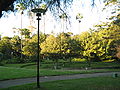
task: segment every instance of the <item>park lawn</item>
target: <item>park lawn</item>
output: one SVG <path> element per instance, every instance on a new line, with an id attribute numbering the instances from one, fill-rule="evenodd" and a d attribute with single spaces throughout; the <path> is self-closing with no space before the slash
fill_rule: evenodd
<path id="1" fill-rule="evenodd" d="M 95 77 L 93 78 L 84 78 L 80 79 L 66 80 L 55 81 L 49 82 L 40 83 L 41 88 L 37 88 L 35 83 L 31 84 L 29 84 L 18 86 L 11 87 L 7 88 L 1 89 L 0 90 L 120 90 L 120 77 L 115 78 L 111 77 Z"/>
<path id="2" fill-rule="evenodd" d="M 63 63 L 65 62 L 59 62 L 58 65 L 60 69 L 86 69 L 84 68 L 88 67 L 88 63 L 86 62 L 70 62 L 72 63 L 67 62 Z M 91 68 L 95 68 L 93 69 L 98 68 L 106 68 L 109 67 L 107 68 L 111 67 L 113 68 L 116 67 L 114 68 L 119 67 L 120 69 L 120 63 L 116 62 L 91 62 Z M 12 67 L 23 68 L 32 69 L 36 69 L 36 64 L 34 61 L 33 63 L 29 63 L 17 64 L 6 64 L 3 66 L 8 67 Z M 49 62 L 51 63 L 43 63 L 39 64 L 41 65 L 40 68 L 43 69 L 54 69 L 54 62 Z"/>
<path id="3" fill-rule="evenodd" d="M 4 80 L 11 79 L 20 78 L 31 77 L 35 76 L 36 71 L 32 69 L 16 68 L 17 67 L 8 67 L 0 66 L 0 80 Z"/>
<path id="4" fill-rule="evenodd" d="M 34 69 L 18 68 L 12 67 L 8 67 L 0 66 L 0 80 L 14 79 L 19 78 L 34 77 L 36 76 L 36 70 Z M 78 74 L 92 73 L 103 72 L 111 72 L 112 70 L 112 72 L 116 71 L 120 71 L 120 69 L 108 69 L 94 70 L 58 70 L 44 69 L 40 69 L 40 76 L 48 76 L 59 75 L 63 75 Z"/>
<path id="5" fill-rule="evenodd" d="M 11 67 L 20 68 L 27 66 L 34 65 L 36 63 L 34 62 L 32 63 L 25 63 L 13 64 L 6 64 L 3 66 L 7 67 Z"/>
<path id="6" fill-rule="evenodd" d="M 91 62 L 91 68 L 106 68 L 109 67 L 107 68 L 112 67 L 114 68 L 115 67 L 119 67 L 120 69 L 120 63 L 116 62 Z M 70 63 L 65 63 L 65 66 L 63 67 L 68 68 L 81 69 L 88 67 L 88 63 L 86 62 L 74 62 L 72 63 L 68 64 Z"/>

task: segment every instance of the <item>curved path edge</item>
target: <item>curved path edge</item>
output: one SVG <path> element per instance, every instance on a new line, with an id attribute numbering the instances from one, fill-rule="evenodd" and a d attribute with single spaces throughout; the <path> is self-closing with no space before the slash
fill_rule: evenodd
<path id="1" fill-rule="evenodd" d="M 100 73 L 86 74 L 82 74 L 68 75 L 54 76 L 48 76 L 40 77 L 40 82 L 54 81 L 59 80 L 75 79 L 84 78 L 93 77 L 108 76 L 113 76 L 114 73 L 118 73 L 116 74 L 120 75 L 120 72 L 107 72 L 105 73 Z M 0 88 L 5 88 L 14 86 L 26 84 L 31 83 L 35 83 L 37 81 L 35 76 L 34 78 L 30 78 L 18 79 L 10 80 L 0 81 Z"/>

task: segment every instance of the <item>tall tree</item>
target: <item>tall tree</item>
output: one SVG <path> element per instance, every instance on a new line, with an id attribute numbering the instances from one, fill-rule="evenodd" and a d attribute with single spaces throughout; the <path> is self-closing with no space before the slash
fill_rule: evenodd
<path id="1" fill-rule="evenodd" d="M 68 17 L 66 13 L 64 13 L 58 17 L 61 19 L 61 27 L 63 33 L 66 29 L 67 25 L 67 19 Z M 65 26 L 66 24 L 66 28 Z"/>

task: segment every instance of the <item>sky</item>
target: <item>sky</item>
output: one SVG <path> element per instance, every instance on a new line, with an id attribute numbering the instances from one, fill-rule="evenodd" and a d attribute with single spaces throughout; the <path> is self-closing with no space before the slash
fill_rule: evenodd
<path id="1" fill-rule="evenodd" d="M 88 30 L 88 29 L 93 27 L 93 25 L 97 24 L 101 21 L 106 21 L 106 19 L 110 14 L 110 12 L 108 11 L 102 11 L 102 10 L 104 6 L 104 4 L 98 0 L 96 0 L 96 4 L 93 8 L 91 5 L 91 1 L 89 0 L 74 0 L 73 4 L 72 4 L 71 8 L 68 9 L 69 13 L 69 15 L 72 17 L 68 20 L 70 20 L 70 25 L 67 21 L 67 24 L 63 25 L 65 26 L 64 28 L 64 32 L 73 32 L 74 34 L 78 34 L 84 31 Z M 0 20 L 0 34 L 3 36 L 13 36 L 17 34 L 19 33 L 14 33 L 14 30 L 16 30 L 12 28 L 21 28 L 21 17 L 20 13 L 15 13 L 17 14 L 11 13 L 7 15 L 9 16 L 7 17 L 2 17 Z M 62 20 L 58 22 L 56 22 L 56 21 L 50 12 L 47 12 L 45 18 L 42 18 L 41 22 L 40 20 L 40 29 L 44 34 L 44 32 L 46 33 L 50 33 L 52 32 L 57 33 L 61 32 L 62 28 L 63 28 L 62 25 L 63 21 Z M 30 20 L 32 19 L 29 19 L 25 11 L 25 15 L 22 16 L 22 28 L 28 28 L 29 25 L 30 27 Z M 79 12 L 80 13 L 83 15 L 83 20 L 82 18 L 81 23 L 78 23 L 77 19 L 76 21 L 76 16 Z M 37 22 L 36 18 L 38 18 L 35 16 L 32 21 L 31 24 L 32 25 L 36 28 L 37 28 Z M 36 29 L 32 32 L 35 33 L 37 32 L 37 29 Z M 66 25 L 68 29 L 65 29 Z M 44 21 L 45 23 L 45 28 L 44 25 Z"/>

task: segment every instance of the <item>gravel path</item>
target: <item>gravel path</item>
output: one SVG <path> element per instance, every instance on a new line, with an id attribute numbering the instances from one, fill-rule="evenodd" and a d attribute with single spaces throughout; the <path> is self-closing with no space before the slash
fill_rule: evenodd
<path id="1" fill-rule="evenodd" d="M 84 78 L 93 77 L 108 76 L 112 76 L 113 74 L 114 73 L 118 73 L 116 74 L 120 75 L 120 72 L 106 72 L 108 73 L 100 73 L 86 74 L 82 74 L 68 75 L 54 76 L 48 76 L 40 77 L 40 82 L 44 82 L 51 81 L 59 80 L 74 79 Z M 0 81 L 0 88 L 5 88 L 13 86 L 21 85 L 25 84 L 32 83 L 36 82 L 36 78 L 34 77 L 35 78 L 30 78 L 18 79 L 10 80 Z"/>

